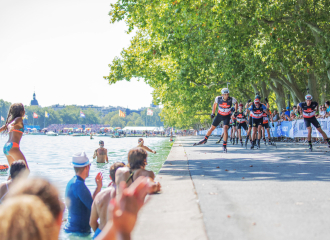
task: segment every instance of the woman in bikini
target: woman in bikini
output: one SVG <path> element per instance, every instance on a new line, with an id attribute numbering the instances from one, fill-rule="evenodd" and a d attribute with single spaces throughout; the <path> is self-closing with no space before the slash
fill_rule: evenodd
<path id="1" fill-rule="evenodd" d="M 5 125 L 3 125 L 0 129 L 0 133 L 7 133 L 9 134 L 9 138 L 7 142 L 4 146 L 3 151 L 8 160 L 9 166 L 15 161 L 20 160 L 24 160 L 27 167 L 28 169 L 28 165 L 25 157 L 21 151 L 20 152 L 19 144 L 22 137 L 24 131 L 23 118 L 25 114 L 25 110 L 23 104 L 21 103 L 16 103 L 11 105 L 7 118 Z"/>

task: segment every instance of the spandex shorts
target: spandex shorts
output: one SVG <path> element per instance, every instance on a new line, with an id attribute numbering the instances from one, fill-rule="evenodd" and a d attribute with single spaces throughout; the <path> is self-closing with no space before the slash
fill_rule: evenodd
<path id="1" fill-rule="evenodd" d="M 253 118 L 252 121 L 252 126 L 254 127 L 258 127 L 258 126 L 263 124 L 263 118 L 258 118 L 260 119 Z"/>
<path id="2" fill-rule="evenodd" d="M 212 125 L 216 127 L 220 124 L 221 121 L 223 121 L 223 125 L 225 125 L 229 126 L 230 120 L 230 115 L 225 116 L 218 114 L 217 115 L 213 121 Z"/>
<path id="3" fill-rule="evenodd" d="M 315 127 L 315 128 L 319 128 L 321 127 L 318 121 L 315 116 L 311 118 L 304 118 L 304 120 L 306 128 L 310 127 L 312 123 Z"/>
<path id="4" fill-rule="evenodd" d="M 269 125 L 269 123 L 263 123 L 262 126 L 267 129 L 270 128 Z"/>
<path id="5" fill-rule="evenodd" d="M 234 127 L 238 126 L 237 125 L 237 120 L 233 120 L 235 121 L 232 123 L 233 128 Z"/>
<path id="6" fill-rule="evenodd" d="M 243 128 L 246 132 L 248 128 L 246 122 L 241 122 L 243 123 L 238 123 L 238 127 L 236 128 L 240 129 Z"/>
<path id="7" fill-rule="evenodd" d="M 252 117 L 250 115 L 249 120 L 249 127 L 252 127 Z"/>

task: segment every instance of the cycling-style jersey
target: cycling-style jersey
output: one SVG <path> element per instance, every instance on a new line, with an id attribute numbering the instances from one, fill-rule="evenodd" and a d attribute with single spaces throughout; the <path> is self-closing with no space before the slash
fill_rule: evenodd
<path id="1" fill-rule="evenodd" d="M 264 112 L 263 115 L 263 124 L 267 124 L 269 121 L 269 119 L 267 113 Z"/>
<path id="2" fill-rule="evenodd" d="M 218 105 L 218 114 L 219 114 L 223 116 L 228 116 L 232 113 L 231 111 L 232 105 L 236 103 L 237 101 L 236 99 L 232 97 L 227 97 L 229 98 L 225 101 L 222 96 L 217 96 L 215 99 L 215 103 L 219 104 Z"/>
<path id="3" fill-rule="evenodd" d="M 236 117 L 238 123 L 242 123 L 246 121 L 247 119 L 246 115 L 242 112 L 237 112 L 239 113 L 235 113 L 234 116 L 235 117 Z"/>
<path id="4" fill-rule="evenodd" d="M 318 105 L 318 103 L 316 102 L 311 102 L 311 105 L 309 106 L 308 107 L 306 102 L 303 102 L 299 103 L 299 105 L 302 110 L 304 119 L 305 118 L 311 118 L 315 116 L 315 109 Z"/>
<path id="5" fill-rule="evenodd" d="M 260 105 L 258 109 L 254 104 L 248 109 L 251 111 L 251 115 L 250 116 L 254 119 L 261 119 L 263 116 L 263 114 L 266 109 L 267 108 L 263 105 Z"/>

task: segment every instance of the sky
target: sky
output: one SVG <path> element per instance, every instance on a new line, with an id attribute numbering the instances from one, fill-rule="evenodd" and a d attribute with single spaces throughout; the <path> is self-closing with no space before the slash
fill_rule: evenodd
<path id="1" fill-rule="evenodd" d="M 124 22 L 118 22 L 110 25 L 110 4 L 116 0 L 58 0 L 54 1 L 36 0 L 0 0 L 0 99 L 11 102 L 21 102 L 25 105 L 29 105 L 34 91 L 39 104 L 44 107 L 55 104 L 76 105 L 121 106 L 136 109 L 149 106 L 152 101 L 152 88 L 142 81 L 133 80 L 130 82 L 122 81 L 110 86 L 103 77 L 109 74 L 109 65 L 116 56 L 120 56 L 121 49 L 128 47 L 134 34 L 126 34 L 127 27 Z"/>

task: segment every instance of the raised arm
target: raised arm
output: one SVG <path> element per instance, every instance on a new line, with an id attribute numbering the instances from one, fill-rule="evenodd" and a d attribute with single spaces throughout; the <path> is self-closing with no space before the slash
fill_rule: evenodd
<path id="1" fill-rule="evenodd" d="M 147 151 L 151 152 L 155 154 L 157 152 L 152 150 L 146 146 L 142 146 L 140 147 Z"/>
<path id="2" fill-rule="evenodd" d="M 108 153 L 106 148 L 106 162 L 109 163 L 108 157 Z"/>
<path id="3" fill-rule="evenodd" d="M 97 156 L 97 150 L 98 150 L 97 148 L 94 152 L 93 158 L 94 160 Z"/>
<path id="4" fill-rule="evenodd" d="M 0 133 L 6 130 L 7 128 L 6 124 L 5 126 L 4 124 L 0 129 Z"/>

